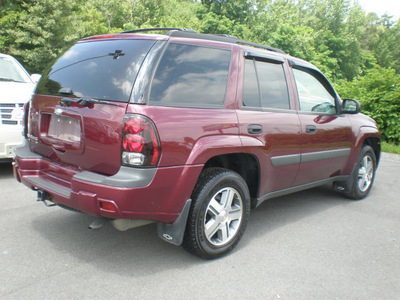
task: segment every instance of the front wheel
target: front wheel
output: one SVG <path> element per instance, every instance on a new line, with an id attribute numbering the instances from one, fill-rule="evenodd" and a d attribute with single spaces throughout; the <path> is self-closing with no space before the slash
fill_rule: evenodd
<path id="1" fill-rule="evenodd" d="M 240 175 L 232 171 L 220 168 L 212 168 L 203 170 L 192 194 L 192 199 L 193 203 L 190 211 L 183 243 L 183 248 L 189 252 L 203 258 L 211 259 L 219 257 L 231 251 L 237 244 L 241 238 L 246 228 L 250 210 L 250 198 L 248 188 L 246 183 Z"/>
<path id="2" fill-rule="evenodd" d="M 373 185 L 374 180 L 376 171 L 376 159 L 375 154 L 373 150 L 370 146 L 364 146 L 361 151 L 355 168 L 355 172 L 353 172 L 352 185 L 351 189 L 347 196 L 352 199 L 359 200 L 365 198 L 369 193 Z"/>

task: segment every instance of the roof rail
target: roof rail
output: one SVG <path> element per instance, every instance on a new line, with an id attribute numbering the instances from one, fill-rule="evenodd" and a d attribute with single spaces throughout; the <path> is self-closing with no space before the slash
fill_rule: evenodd
<path id="1" fill-rule="evenodd" d="M 139 29 L 127 31 L 126 31 L 120 33 L 137 33 L 141 32 L 156 31 L 173 31 L 175 30 L 185 32 L 190 32 L 195 33 L 197 32 L 191 29 L 183 28 L 173 28 L 167 27 L 165 28 L 149 28 Z"/>
<path id="2" fill-rule="evenodd" d="M 182 37 L 187 38 L 200 39 L 218 41 L 230 43 L 235 43 L 238 39 L 237 37 L 225 35 L 204 34 L 200 33 L 193 32 L 175 31 L 171 31 L 167 34 L 173 37 Z"/>
<path id="3" fill-rule="evenodd" d="M 183 37 L 201 39 L 209 40 L 218 41 L 236 44 L 240 44 L 250 46 L 267 50 L 283 54 L 286 54 L 283 50 L 263 45 L 242 40 L 240 40 L 235 36 L 223 34 L 203 34 L 197 33 L 194 31 L 171 31 L 168 33 L 170 36 L 177 37 Z"/>
<path id="4" fill-rule="evenodd" d="M 242 40 L 240 40 L 236 37 L 231 35 L 221 34 L 206 34 L 196 33 L 196 31 L 192 29 L 182 28 L 147 28 L 143 29 L 140 29 L 122 32 L 123 33 L 136 33 L 154 31 L 169 31 L 165 34 L 172 37 L 184 37 L 189 38 L 209 40 L 218 41 L 236 44 L 240 44 L 250 46 L 267 50 L 279 53 L 285 54 L 285 52 L 280 49 L 275 48 L 268 46 L 263 45 Z"/>
<path id="5" fill-rule="evenodd" d="M 277 52 L 282 54 L 286 54 L 283 50 L 276 48 L 259 44 L 246 41 L 240 40 L 239 40 L 235 43 L 240 44 L 254 47 L 259 48 L 265 49 L 270 51 Z"/>

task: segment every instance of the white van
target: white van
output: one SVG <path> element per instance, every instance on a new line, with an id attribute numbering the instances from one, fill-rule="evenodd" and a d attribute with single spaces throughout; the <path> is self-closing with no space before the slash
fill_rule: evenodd
<path id="1" fill-rule="evenodd" d="M 28 73 L 18 61 L 11 56 L 0 53 L 0 162 L 10 161 L 14 156 L 14 147 L 23 142 L 22 129 L 23 106 L 30 98 L 33 92 L 37 82 L 40 78 L 40 75 L 34 73 L 31 77 Z"/>

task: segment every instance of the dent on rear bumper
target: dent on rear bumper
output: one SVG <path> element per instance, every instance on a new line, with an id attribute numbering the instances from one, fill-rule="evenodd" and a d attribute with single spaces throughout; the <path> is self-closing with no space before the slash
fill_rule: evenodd
<path id="1" fill-rule="evenodd" d="M 14 174 L 17 180 L 31 188 L 44 190 L 52 195 L 55 203 L 94 215 L 110 218 L 120 218 L 152 220 L 164 223 L 173 223 L 179 215 L 191 193 L 203 166 L 199 165 L 144 169 L 121 167 L 118 173 L 112 176 L 107 176 L 86 171 L 81 172 L 58 164 L 31 152 L 26 143 L 16 149 L 16 157 L 14 167 Z M 101 208 L 101 202 L 107 202 L 113 204 L 116 208 L 116 212 Z"/>

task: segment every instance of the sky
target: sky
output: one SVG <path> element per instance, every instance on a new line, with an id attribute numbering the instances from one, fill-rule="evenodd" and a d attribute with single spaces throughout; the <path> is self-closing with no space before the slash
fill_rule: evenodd
<path id="1" fill-rule="evenodd" d="M 379 16 L 383 15 L 387 11 L 388 15 L 393 16 L 393 20 L 397 21 L 400 17 L 400 1 L 398 0 L 358 0 L 358 2 L 361 6 L 367 13 L 371 12 L 375 12 Z"/>

